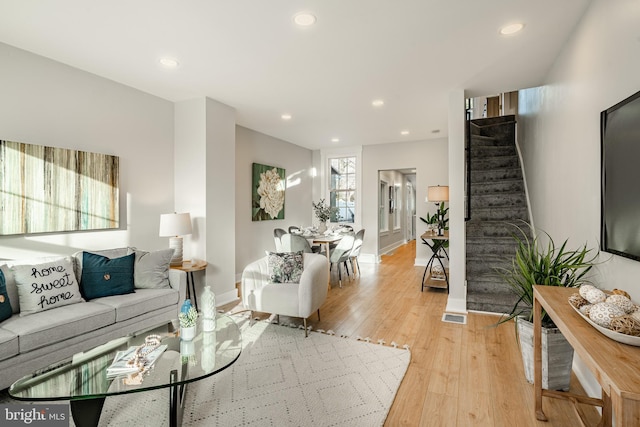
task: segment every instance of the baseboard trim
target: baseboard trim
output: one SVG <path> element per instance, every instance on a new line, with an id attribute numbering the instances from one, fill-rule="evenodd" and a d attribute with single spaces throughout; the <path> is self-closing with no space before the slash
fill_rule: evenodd
<path id="1" fill-rule="evenodd" d="M 379 252 L 380 252 L 380 255 L 385 255 L 390 252 L 404 245 L 406 242 L 401 240 L 401 241 L 396 242 L 384 248 L 381 248 Z"/>
<path id="2" fill-rule="evenodd" d="M 445 307 L 445 312 L 457 313 L 461 313 L 465 314 L 467 313 L 466 304 L 466 299 L 453 298 L 449 295 L 447 302 L 446 309 Z"/>
<path id="3" fill-rule="evenodd" d="M 234 289 L 230 291 L 220 294 L 216 294 L 216 306 L 219 306 L 239 300 L 238 291 L 234 286 Z"/>

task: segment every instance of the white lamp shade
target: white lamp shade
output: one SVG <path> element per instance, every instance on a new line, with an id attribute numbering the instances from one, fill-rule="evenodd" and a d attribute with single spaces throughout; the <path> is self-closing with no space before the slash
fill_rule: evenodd
<path id="1" fill-rule="evenodd" d="M 159 236 L 177 236 L 188 235 L 192 233 L 192 227 L 189 213 L 173 213 L 171 214 L 162 214 L 160 220 Z"/>
<path id="2" fill-rule="evenodd" d="M 428 189 L 427 201 L 436 203 L 439 202 L 444 202 L 449 201 L 449 186 L 437 186 L 429 186 Z"/>

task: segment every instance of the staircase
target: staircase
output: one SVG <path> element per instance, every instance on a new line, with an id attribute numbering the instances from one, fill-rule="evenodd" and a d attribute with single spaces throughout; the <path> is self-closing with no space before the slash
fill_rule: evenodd
<path id="1" fill-rule="evenodd" d="M 517 300 L 503 280 L 493 269 L 498 266 L 509 266 L 516 249 L 516 245 L 511 235 L 518 232 L 511 224 L 525 225 L 522 221 L 530 222 L 521 168 L 515 144 L 515 115 L 491 118 L 471 120 L 470 129 L 471 136 L 470 145 L 470 219 L 466 223 L 466 267 L 467 289 L 467 309 L 500 313 L 509 313 Z"/>

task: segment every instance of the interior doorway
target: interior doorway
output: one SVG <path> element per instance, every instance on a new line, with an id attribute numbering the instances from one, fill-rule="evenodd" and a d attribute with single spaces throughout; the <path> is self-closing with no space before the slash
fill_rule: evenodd
<path id="1" fill-rule="evenodd" d="M 378 201 L 378 255 L 388 254 L 400 246 L 415 239 L 416 231 L 416 168 L 407 168 L 406 169 L 384 170 L 379 170 Z"/>

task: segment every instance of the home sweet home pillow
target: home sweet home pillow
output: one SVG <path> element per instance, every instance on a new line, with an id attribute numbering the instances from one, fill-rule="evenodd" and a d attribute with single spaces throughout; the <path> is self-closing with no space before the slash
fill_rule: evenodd
<path id="1" fill-rule="evenodd" d="M 65 257 L 53 261 L 37 264 L 16 265 L 11 267 L 18 290 L 20 309 L 20 316 L 24 316 L 53 308 L 76 303 L 84 302 L 75 276 L 72 262 L 70 257 Z"/>

